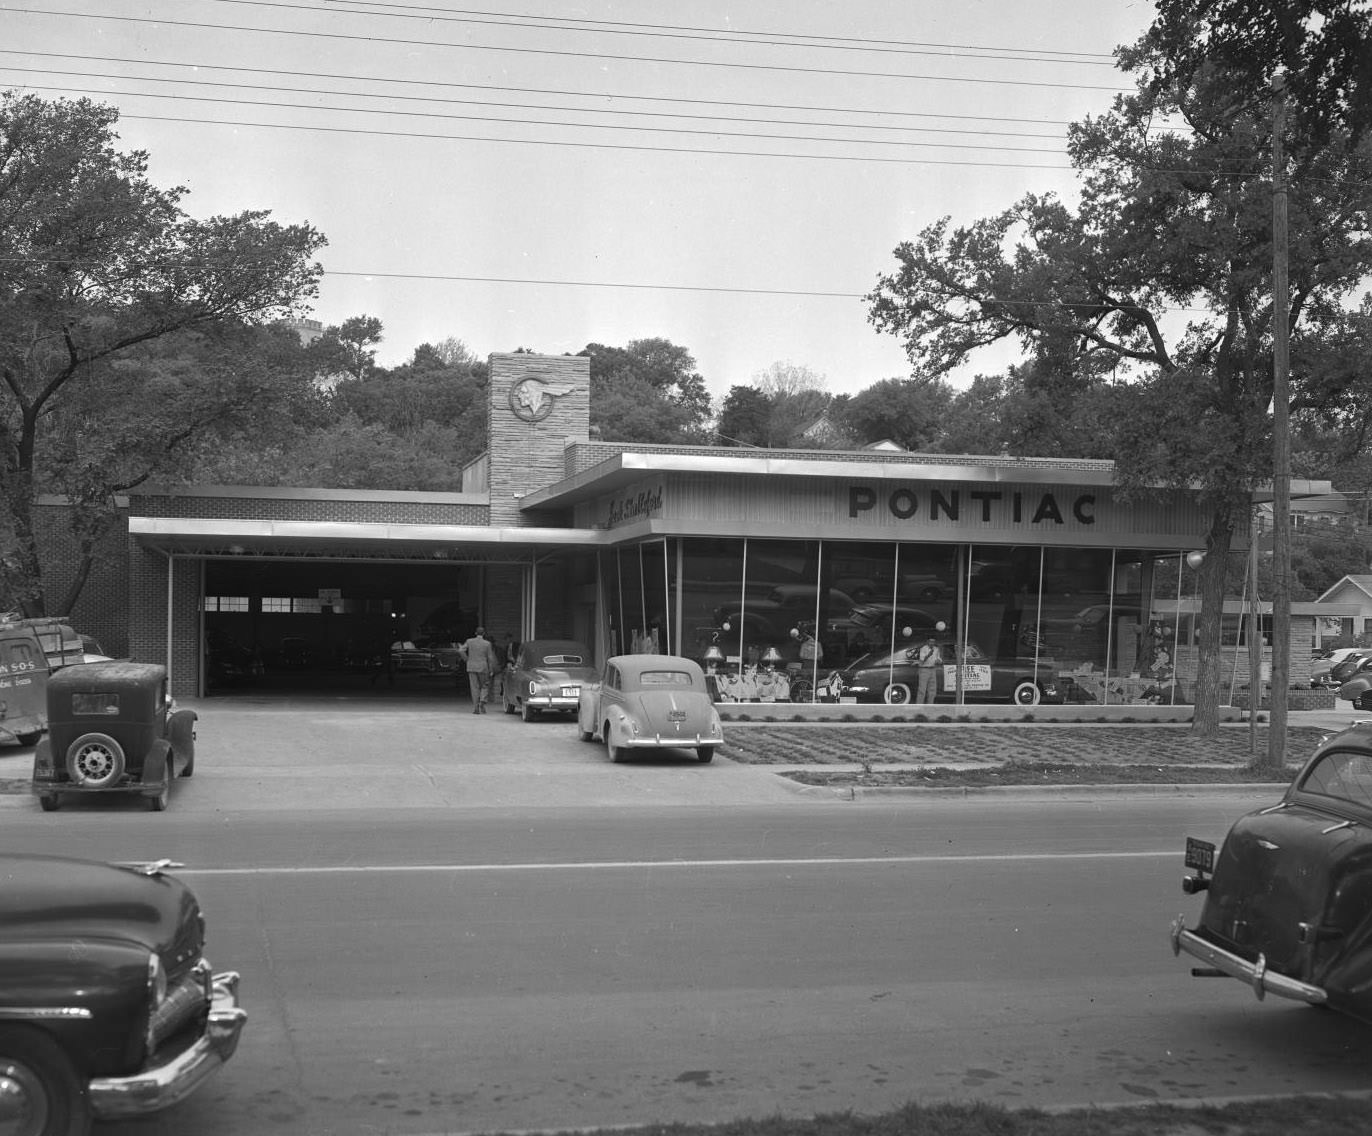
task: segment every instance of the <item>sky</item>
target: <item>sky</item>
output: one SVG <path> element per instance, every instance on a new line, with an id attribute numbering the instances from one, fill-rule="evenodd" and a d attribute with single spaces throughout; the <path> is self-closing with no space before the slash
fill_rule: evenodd
<path id="1" fill-rule="evenodd" d="M 911 374 L 900 339 L 872 328 L 862 296 L 896 266 L 893 249 L 945 215 L 960 225 L 1003 211 L 1028 191 L 1072 197 L 1077 180 L 1065 157 L 1065 123 L 1105 111 L 1128 79 L 1111 64 L 1114 47 L 1135 41 L 1154 16 L 1151 4 L 1118 0 L 656 0 L 23 0 L 0 3 L 0 87 L 55 97 L 87 97 L 118 107 L 120 149 L 146 151 L 154 184 L 187 187 L 183 208 L 198 218 L 265 209 L 279 223 L 310 223 L 328 239 L 313 317 L 330 326 L 366 314 L 384 324 L 378 362 L 399 365 L 421 344 L 457 338 L 479 357 L 520 348 L 554 354 L 657 337 L 687 348 L 716 398 L 778 363 L 807 368 L 835 395 Z M 989 350 L 951 380 L 959 385 L 1020 359 L 1017 344 Z"/>

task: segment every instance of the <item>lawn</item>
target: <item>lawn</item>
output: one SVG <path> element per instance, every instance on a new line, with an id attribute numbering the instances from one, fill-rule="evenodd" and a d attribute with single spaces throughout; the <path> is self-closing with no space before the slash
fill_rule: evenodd
<path id="1" fill-rule="evenodd" d="M 1284 774 L 1250 771 L 1254 745 L 1259 755 L 1267 752 L 1268 728 L 1261 725 L 1251 739 L 1248 726 L 1222 728 L 1216 739 L 1199 739 L 1185 726 L 1149 724 L 1125 725 L 939 724 L 771 723 L 727 725 L 722 755 L 741 763 L 776 766 L 783 776 L 811 785 L 912 786 L 945 787 L 1000 785 L 1101 784 L 1183 784 L 1287 781 L 1327 732 L 1306 726 L 1287 729 Z"/>

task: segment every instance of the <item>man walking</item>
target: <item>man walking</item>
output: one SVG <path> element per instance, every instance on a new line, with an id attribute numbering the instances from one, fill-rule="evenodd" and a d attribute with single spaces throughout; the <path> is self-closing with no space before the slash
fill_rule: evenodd
<path id="1" fill-rule="evenodd" d="M 938 672 L 943 662 L 941 653 L 936 637 L 931 635 L 919 649 L 916 658 L 918 672 L 916 702 L 920 704 L 932 704 L 935 700 L 938 688 Z"/>
<path id="2" fill-rule="evenodd" d="M 493 646 L 485 637 L 485 627 L 477 627 L 473 636 L 462 644 L 459 651 L 466 664 L 473 705 L 472 713 L 485 713 L 492 675 L 496 667 L 496 658 Z"/>

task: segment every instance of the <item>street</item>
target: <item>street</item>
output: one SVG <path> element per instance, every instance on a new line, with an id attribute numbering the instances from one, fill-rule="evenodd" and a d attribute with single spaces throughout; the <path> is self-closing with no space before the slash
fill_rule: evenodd
<path id="1" fill-rule="evenodd" d="M 204 709 L 199 768 L 159 816 L 134 801 L 80 801 L 51 816 L 9 798 L 0 847 L 114 859 L 173 856 L 207 908 L 210 960 L 242 971 L 249 1026 L 238 1055 L 198 1096 L 159 1119 L 97 1126 L 100 1136 L 427 1133 L 587 1126 L 889 1108 L 909 1100 L 970 1099 L 1040 1106 L 1369 1088 L 1366 1028 L 1330 1014 L 1254 997 L 1237 982 L 1193 979 L 1165 942 L 1169 920 L 1200 905 L 1179 890 L 1183 836 L 1221 837 L 1231 819 L 1270 797 L 1241 794 L 853 801 L 795 794 L 759 768 L 658 759 L 616 767 L 560 723 L 528 725 L 500 716 L 462 727 L 478 746 L 452 747 L 449 718 L 412 722 L 405 751 L 429 772 L 369 780 L 387 744 L 365 716 L 334 712 L 350 746 L 320 736 L 263 749 L 224 746 L 211 722 L 241 738 L 283 716 Z M 507 793 L 535 804 L 436 804 L 417 781 L 451 801 L 503 761 Z M 583 782 L 554 803 L 543 790 Z"/>

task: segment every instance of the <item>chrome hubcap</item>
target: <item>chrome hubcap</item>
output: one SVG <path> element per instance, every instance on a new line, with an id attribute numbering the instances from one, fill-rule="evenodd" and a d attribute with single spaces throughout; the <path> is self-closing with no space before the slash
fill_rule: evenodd
<path id="1" fill-rule="evenodd" d="M 10 1061 L 0 1060 L 0 1136 L 38 1136 L 46 1126 L 48 1115 L 46 1096 L 40 1081 L 30 1068 Z"/>

